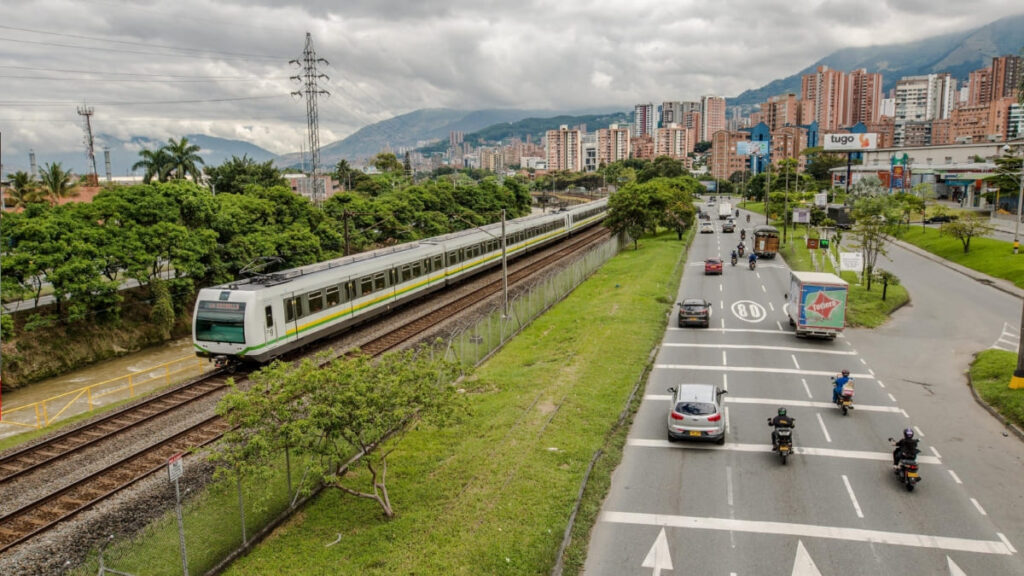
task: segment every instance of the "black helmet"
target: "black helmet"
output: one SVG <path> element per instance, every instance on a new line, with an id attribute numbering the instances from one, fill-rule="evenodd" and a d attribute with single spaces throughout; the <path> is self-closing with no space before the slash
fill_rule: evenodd
<path id="1" fill-rule="evenodd" d="M 910 428 L 906 428 L 903 433 L 905 439 L 912 439 L 914 436 L 914 431 Z"/>
<path id="2" fill-rule="evenodd" d="M 785 407 L 781 407 L 779 408 L 778 409 L 778 415 L 781 416 L 785 416 L 787 412 Z"/>
<path id="3" fill-rule="evenodd" d="M 848 369 L 843 369 L 842 371 L 842 375 L 845 376 L 849 376 L 850 373 Z"/>

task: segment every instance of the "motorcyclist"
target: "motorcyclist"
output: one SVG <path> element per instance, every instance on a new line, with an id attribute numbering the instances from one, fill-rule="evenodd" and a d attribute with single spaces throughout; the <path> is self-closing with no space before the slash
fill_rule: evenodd
<path id="1" fill-rule="evenodd" d="M 748 260 L 749 264 L 754 265 L 755 261 L 756 262 L 757 258 L 756 254 L 754 252 L 750 252 L 748 258 Z"/>
<path id="2" fill-rule="evenodd" d="M 739 218 L 739 209 L 736 209 L 735 212 L 735 217 Z"/>
<path id="3" fill-rule="evenodd" d="M 742 241 L 737 245 L 737 249 L 740 256 L 742 256 L 742 255 L 744 251 L 745 245 L 743 241 Z"/>
<path id="4" fill-rule="evenodd" d="M 778 449 L 778 444 L 777 429 L 782 428 L 795 428 L 795 419 L 791 417 L 787 416 L 787 412 L 785 407 L 779 407 L 776 417 L 768 419 L 769 425 L 773 426 L 772 439 L 773 450 Z"/>
<path id="5" fill-rule="evenodd" d="M 733 249 L 731 255 L 731 261 L 734 266 L 737 261 L 738 259 L 738 255 L 736 249 Z"/>
<path id="6" fill-rule="evenodd" d="M 750 216 L 748 213 L 746 216 L 746 222 L 749 223 L 750 221 Z"/>
<path id="7" fill-rule="evenodd" d="M 746 235 L 745 230 L 746 229 L 741 229 L 740 236 L 741 240 L 745 240 Z"/>
<path id="8" fill-rule="evenodd" d="M 850 373 L 848 369 L 843 369 L 840 375 L 833 378 L 834 385 L 833 390 L 833 403 L 838 403 L 841 394 L 844 386 L 850 381 Z"/>
<path id="9" fill-rule="evenodd" d="M 906 428 L 903 432 L 903 438 L 894 443 L 895 447 L 893 454 L 893 463 L 894 467 L 898 467 L 901 456 L 905 455 L 905 457 L 912 459 L 916 459 L 916 455 L 921 451 L 917 448 L 919 440 L 914 437 L 914 431 L 910 428 Z"/>

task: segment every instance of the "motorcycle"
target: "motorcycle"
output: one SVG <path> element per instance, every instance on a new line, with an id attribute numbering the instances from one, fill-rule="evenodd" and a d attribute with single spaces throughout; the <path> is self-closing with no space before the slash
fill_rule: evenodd
<path id="1" fill-rule="evenodd" d="M 745 229 L 743 230 L 741 230 L 740 236 L 741 240 L 745 240 L 746 236 L 746 234 Z"/>
<path id="2" fill-rule="evenodd" d="M 915 486 L 921 479 L 919 471 L 919 467 L 916 460 L 916 453 L 920 450 L 916 450 L 913 454 L 906 451 L 902 452 L 898 465 L 894 472 L 898 477 L 899 481 L 903 484 L 908 492 L 913 491 Z M 894 443 L 893 439 L 889 438 L 890 443 Z"/>
<path id="3" fill-rule="evenodd" d="M 733 254 L 731 257 L 731 265 L 734 266 L 737 264 L 738 259 L 737 255 Z"/>
<path id="4" fill-rule="evenodd" d="M 790 427 L 775 427 L 775 435 L 777 439 L 777 445 L 773 445 L 772 451 L 778 453 L 783 465 L 786 465 L 788 456 L 792 453 L 792 435 L 793 429 Z M 769 425 L 772 425 L 772 419 L 768 418 Z"/>
<path id="5" fill-rule="evenodd" d="M 854 393 L 854 388 L 852 378 L 844 385 L 835 403 L 845 417 L 848 413 L 848 411 L 854 409 L 853 401 Z M 834 388 L 835 377 L 832 377 L 833 387 Z"/>
<path id="6" fill-rule="evenodd" d="M 746 215 L 746 222 L 749 223 L 750 221 L 750 215 L 748 215 L 750 214 Z"/>
<path id="7" fill-rule="evenodd" d="M 737 247 L 738 256 L 743 258 L 744 252 L 744 247 L 742 243 Z"/>
<path id="8" fill-rule="evenodd" d="M 750 261 L 749 259 L 749 269 L 753 271 L 756 267 L 756 260 L 751 259 Z"/>

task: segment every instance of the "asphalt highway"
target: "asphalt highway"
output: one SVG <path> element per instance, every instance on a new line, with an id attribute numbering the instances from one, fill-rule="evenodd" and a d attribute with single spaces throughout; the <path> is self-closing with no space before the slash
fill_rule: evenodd
<path id="1" fill-rule="evenodd" d="M 736 234 L 723 234 L 716 219 L 714 234 L 699 234 L 690 250 L 678 297 L 703 297 L 714 303 L 710 329 L 676 328 L 674 311 L 623 455 L 591 538 L 585 569 L 587 576 L 712 574 L 733 575 L 1024 574 L 1019 547 L 1024 545 L 1024 444 L 973 401 L 963 376 L 973 353 L 1012 340 L 1020 315 L 1020 300 L 895 246 L 885 267 L 894 271 L 909 288 L 913 301 L 877 330 L 850 330 L 834 341 L 797 339 L 784 311 L 789 271 L 781 259 L 759 261 L 756 271 L 729 265 L 728 254 L 739 240 L 740 222 Z M 669 386 L 690 382 L 713 383 L 726 389 L 726 444 L 668 443 L 665 420 L 670 406 Z M 911 426 L 921 438 L 921 484 L 908 493 L 892 473 L 890 438 Z M 783 405 L 796 420 L 795 453 L 784 467 L 770 449 L 770 429 L 766 421 Z M 845 417 L 831 403 L 830 375 L 849 368 L 856 383 L 855 410 Z M 703 259 L 720 256 L 727 262 L 722 276 L 704 276 Z"/>

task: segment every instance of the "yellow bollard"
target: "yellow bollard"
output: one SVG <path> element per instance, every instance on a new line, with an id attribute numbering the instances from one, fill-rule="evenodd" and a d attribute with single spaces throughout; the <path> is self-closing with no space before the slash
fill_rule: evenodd
<path id="1" fill-rule="evenodd" d="M 1010 382 L 1009 387 L 1011 389 L 1020 389 L 1024 388 L 1024 376 L 1013 375 Z"/>
<path id="2" fill-rule="evenodd" d="M 1018 254 L 1019 252 L 1019 241 L 1015 240 L 1013 244 L 1013 254 Z"/>

